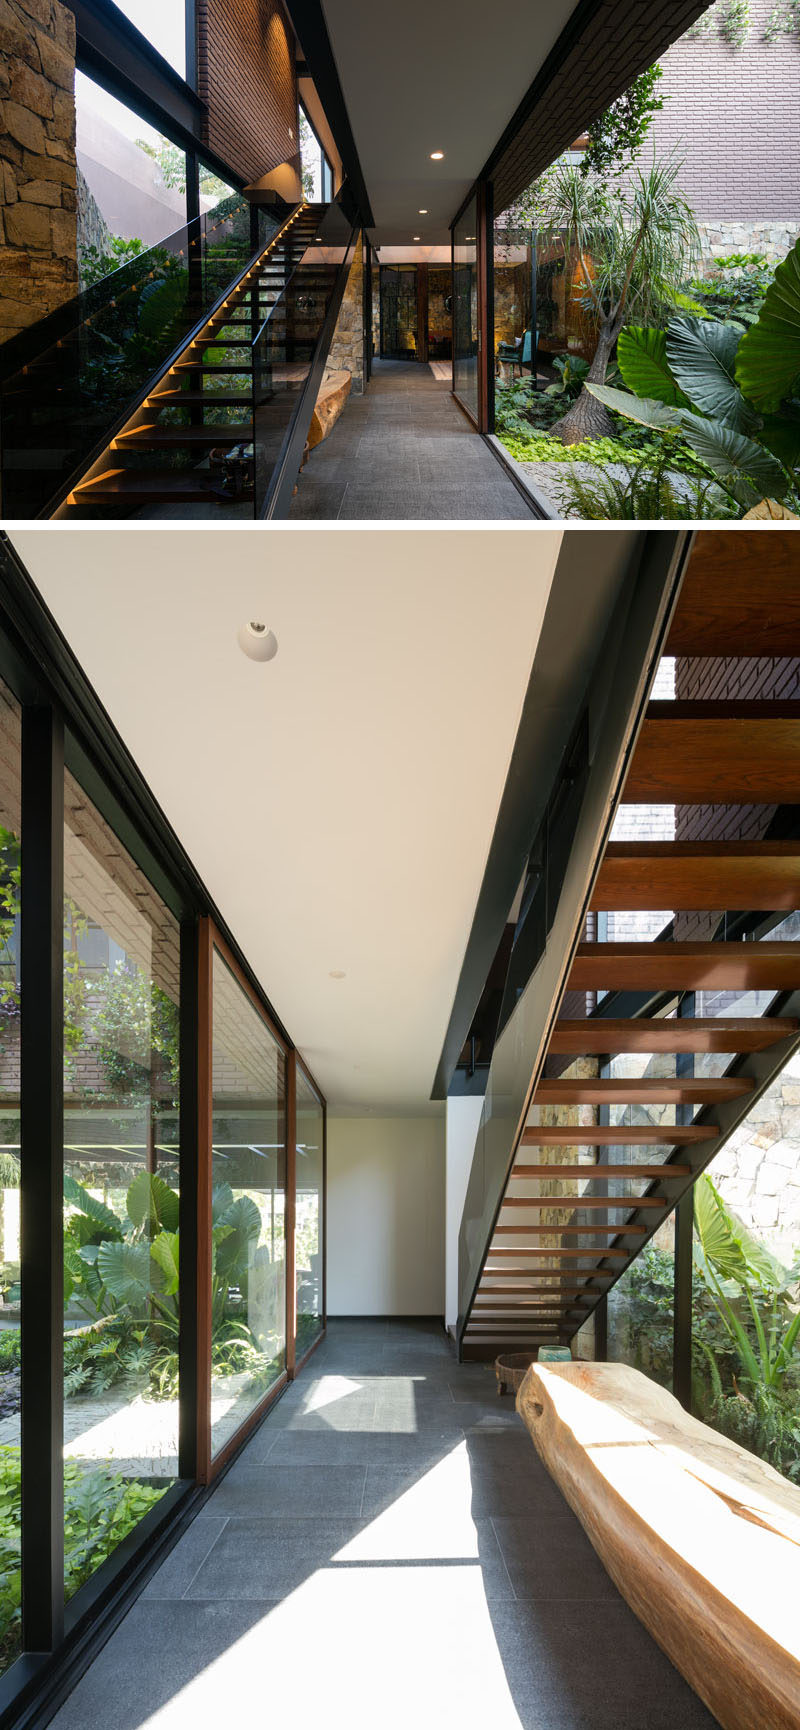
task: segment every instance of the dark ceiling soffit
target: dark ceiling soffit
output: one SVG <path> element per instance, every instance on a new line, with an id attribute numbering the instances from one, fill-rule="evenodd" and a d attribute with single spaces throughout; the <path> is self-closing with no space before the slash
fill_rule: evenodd
<path id="1" fill-rule="evenodd" d="M 374 220 L 334 56 L 320 0 L 286 0 L 286 6 L 305 59 L 304 75 L 312 77 L 327 120 L 341 157 L 344 172 L 357 201 L 361 225 L 368 228 L 374 226 Z"/>
<path id="2" fill-rule="evenodd" d="M 641 560 L 649 537 L 646 531 L 595 531 L 563 537 L 482 882 L 431 1095 L 433 1101 L 446 1098 L 534 840 L 564 746 L 577 719 L 596 650 L 598 627 L 604 630 L 633 559 Z M 591 584 L 595 609 L 589 617 L 586 602 Z"/>
<path id="3" fill-rule="evenodd" d="M 32 580 L 7 533 L 0 531 L 0 605 L 10 637 L 12 658 L 18 661 L 22 676 L 18 694 L 23 702 L 56 703 L 63 710 L 66 728 L 75 735 L 90 783 L 96 776 L 121 813 L 123 829 L 143 836 L 152 861 L 154 885 L 169 903 L 175 903 L 174 883 L 178 885 L 185 912 L 209 913 L 288 1047 L 294 1043 L 203 883 L 176 834 Z M 39 676 L 30 674 L 33 661 Z M 85 789 L 96 798 L 92 784 Z M 125 831 L 119 838 L 129 845 Z M 159 878 L 169 892 L 164 896 Z"/>
<path id="4" fill-rule="evenodd" d="M 495 212 L 501 212 L 571 145 L 578 134 L 593 122 L 707 10 L 708 0 L 663 0 L 661 5 L 644 7 L 639 0 L 581 0 L 486 162 L 479 178 L 495 180 Z"/>
<path id="5" fill-rule="evenodd" d="M 196 93 L 110 0 L 69 0 L 76 22 L 76 57 L 79 69 L 96 78 L 113 94 L 145 119 L 155 118 L 187 148 L 196 150 L 201 144 L 201 128 L 205 107 Z"/>

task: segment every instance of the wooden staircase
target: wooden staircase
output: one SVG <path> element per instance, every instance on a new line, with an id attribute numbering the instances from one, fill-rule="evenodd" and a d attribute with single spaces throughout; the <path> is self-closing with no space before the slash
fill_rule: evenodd
<path id="1" fill-rule="evenodd" d="M 800 906 L 800 702 L 732 701 L 651 701 L 630 762 L 621 803 L 680 807 L 687 827 L 706 828 L 713 807 L 762 807 L 764 820 L 749 823 L 759 838 L 609 841 L 598 862 L 585 938 L 576 948 L 567 982 L 569 1014 L 554 1022 L 460 1336 L 463 1357 L 569 1343 L 672 1211 L 800 1041 L 800 944 L 791 928 L 783 942 L 770 933 Z M 667 643 L 666 655 L 751 661 L 756 657 L 800 658 L 800 557 L 762 561 L 757 535 L 699 536 L 681 588 Z M 600 941 L 609 915 L 672 909 L 674 919 L 653 941 Z M 780 807 L 794 840 L 765 838 L 772 807 Z M 681 939 L 688 914 L 706 935 Z M 734 833 L 749 826 L 731 809 L 727 828 Z M 584 1017 L 573 1014 L 582 994 L 588 1008 Z"/>
<path id="2" fill-rule="evenodd" d="M 252 344 L 271 313 L 273 346 L 281 355 L 281 383 L 294 371 L 302 382 L 336 273 L 335 264 L 304 265 L 302 314 L 287 310 L 285 291 L 294 271 L 313 246 L 326 207 L 302 204 L 286 221 L 152 388 L 143 403 L 71 493 L 58 515 L 74 519 L 133 515 L 152 506 L 191 505 L 241 506 L 252 500 L 253 379 Z"/>

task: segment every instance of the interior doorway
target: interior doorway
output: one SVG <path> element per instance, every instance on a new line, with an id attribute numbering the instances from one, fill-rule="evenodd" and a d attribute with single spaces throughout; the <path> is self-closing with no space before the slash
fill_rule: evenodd
<path id="1" fill-rule="evenodd" d="M 377 278 L 375 347 L 380 359 L 427 362 L 449 360 L 452 353 L 452 277 L 449 265 L 429 265 L 425 262 L 413 263 L 381 264 L 375 274 Z"/>

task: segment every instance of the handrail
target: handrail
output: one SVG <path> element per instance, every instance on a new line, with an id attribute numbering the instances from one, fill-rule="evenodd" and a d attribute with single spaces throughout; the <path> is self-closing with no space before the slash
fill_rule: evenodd
<path id="1" fill-rule="evenodd" d="M 258 260 L 276 244 L 302 206 L 298 203 L 288 214 L 281 225 L 270 235 L 269 239 L 248 258 L 239 271 L 225 286 L 214 301 L 201 314 L 193 327 L 181 337 L 177 345 L 150 376 L 144 386 L 128 399 L 117 417 L 110 423 L 88 455 L 84 457 L 67 482 L 58 489 L 40 516 L 50 518 L 68 498 L 69 494 L 103 453 L 185 351 L 196 339 Z"/>
<path id="2" fill-rule="evenodd" d="M 164 253 L 182 257 L 201 236 L 210 217 L 219 216 L 220 207 L 192 218 L 157 243 L 127 260 L 90 287 L 82 290 L 27 329 L 9 338 L 0 345 L 0 384 L 42 356 L 62 338 L 87 324 L 87 314 L 92 318 L 110 302 L 115 303 L 131 292 L 137 292 L 142 280 L 147 280 L 148 265 L 160 263 Z M 249 208 L 247 200 L 243 200 L 227 212 L 211 227 L 210 232 Z M 123 286 L 123 277 L 130 279 Z M 183 239 L 183 247 L 177 245 Z"/>
<path id="3" fill-rule="evenodd" d="M 308 373 L 276 459 L 260 516 L 261 520 L 285 519 L 288 515 L 295 482 L 302 461 L 309 429 L 352 262 L 360 226 L 356 221 L 352 226 L 318 338 Z M 285 287 L 289 288 L 299 267 Z M 254 499 L 254 511 L 257 511 L 257 495 Z M 269 317 L 262 328 L 266 328 Z"/>

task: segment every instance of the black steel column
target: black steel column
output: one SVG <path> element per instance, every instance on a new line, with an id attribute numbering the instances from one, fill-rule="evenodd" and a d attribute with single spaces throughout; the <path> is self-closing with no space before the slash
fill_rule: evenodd
<path id="1" fill-rule="evenodd" d="M 675 1211 L 673 1367 L 673 1391 L 685 1409 L 690 1410 L 691 1403 L 692 1333 L 692 1283 L 694 1192 L 693 1186 L 684 1194 Z M 679 1053 L 676 1057 L 676 1078 L 691 1078 L 694 1074 L 694 1053 Z M 695 1014 L 695 993 L 686 993 L 679 1003 L 677 1016 L 693 1018 Z M 676 1122 L 686 1124 L 692 1122 L 693 1108 L 689 1105 L 676 1107 Z"/>
<path id="2" fill-rule="evenodd" d="M 180 938 L 180 1117 L 179 1125 L 180 1173 L 179 1223 L 180 1227 L 179 1442 L 179 1478 L 194 1480 L 198 1477 L 198 1443 L 197 1426 L 198 1404 L 198 1146 L 198 928 L 196 918 L 182 920 Z"/>
<path id="3" fill-rule="evenodd" d="M 64 759 L 63 722 L 50 707 L 23 707 L 22 722 L 21 1039 L 21 1348 L 22 1594 L 23 1644 L 28 1651 L 47 1652 L 60 1644 L 64 1627 L 63 1440 L 63 857 Z"/>

